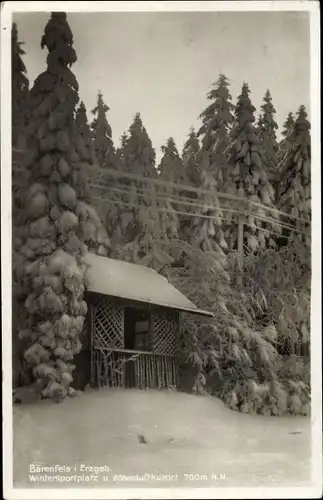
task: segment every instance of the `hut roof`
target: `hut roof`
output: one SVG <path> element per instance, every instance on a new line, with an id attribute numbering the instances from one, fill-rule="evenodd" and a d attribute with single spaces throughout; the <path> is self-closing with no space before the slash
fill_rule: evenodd
<path id="1" fill-rule="evenodd" d="M 147 267 L 104 257 L 89 253 L 85 257 L 85 262 L 88 267 L 87 270 L 88 291 L 110 296 L 132 300 L 196 314 L 213 317 L 212 313 L 198 309 L 194 304 L 164 278 L 155 271 Z"/>

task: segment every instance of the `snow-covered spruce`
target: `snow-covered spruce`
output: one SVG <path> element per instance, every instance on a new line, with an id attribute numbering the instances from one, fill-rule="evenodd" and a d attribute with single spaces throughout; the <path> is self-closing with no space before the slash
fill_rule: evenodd
<path id="1" fill-rule="evenodd" d="M 121 135 L 120 140 L 120 147 L 116 150 L 117 163 L 121 168 L 124 167 L 124 151 L 126 143 L 128 139 L 128 132 L 125 132 Z"/>
<path id="2" fill-rule="evenodd" d="M 118 242 L 115 255 L 121 259 L 151 267 L 158 271 L 171 261 L 170 256 L 161 248 L 161 244 L 164 239 L 163 229 L 161 223 L 160 213 L 157 209 L 159 202 L 157 198 L 157 189 L 150 183 L 150 179 L 156 179 L 158 175 L 155 165 L 155 151 L 139 114 L 135 115 L 134 120 L 129 129 L 128 137 L 124 137 L 124 143 L 119 155 L 122 160 L 122 169 L 125 173 L 134 174 L 147 179 L 147 182 L 129 178 L 125 184 L 127 193 L 122 196 L 123 206 L 120 214 L 122 238 Z"/>
<path id="3" fill-rule="evenodd" d="M 210 162 L 210 158 L 208 152 L 201 148 L 197 158 L 198 164 L 198 169 L 200 177 L 200 187 L 208 192 L 200 194 L 197 199 L 198 205 L 192 205 L 191 210 L 192 214 L 197 214 L 192 217 L 188 239 L 189 243 L 195 247 L 205 251 L 215 251 L 219 254 L 223 254 L 223 250 L 227 248 L 227 246 L 222 229 L 222 213 L 220 207 L 220 203 L 217 190 L 217 183 L 214 175 L 214 171 Z"/>
<path id="4" fill-rule="evenodd" d="M 284 123 L 282 133 L 282 138 L 279 143 L 277 157 L 278 155 L 278 169 L 281 175 L 282 168 L 284 167 L 288 155 L 292 146 L 293 136 L 295 123 L 295 119 L 292 112 L 290 112 L 287 117 Z"/>
<path id="5" fill-rule="evenodd" d="M 76 60 L 72 34 L 64 13 L 52 13 L 41 42 L 42 47 L 48 47 L 47 70 L 37 77 L 31 91 L 28 111 L 26 168 L 30 177 L 25 195 L 23 230 L 19 240 L 19 260 L 16 270 L 28 316 L 25 327 L 18 335 L 28 339 L 29 346 L 25 353 L 25 357 L 44 396 L 60 400 L 74 391 L 71 387 L 74 356 L 81 350 L 80 334 L 82 330 L 87 309 L 83 296 L 85 287 L 85 268 L 82 262 L 82 257 L 88 249 L 106 256 L 109 243 L 107 235 L 95 210 L 84 201 L 84 191 L 82 171 L 86 166 L 82 147 L 82 137 L 75 136 L 75 107 L 78 101 L 78 85 L 75 77 L 69 68 Z"/>
<path id="6" fill-rule="evenodd" d="M 201 147 L 202 151 L 208 154 L 209 159 L 210 169 L 215 180 L 218 191 L 225 191 L 227 183 L 227 149 L 230 143 L 229 134 L 232 127 L 234 106 L 231 102 L 232 99 L 229 88 L 229 82 L 225 75 L 220 74 L 218 79 L 213 88 L 208 94 L 207 97 L 212 103 L 204 110 L 200 116 L 202 120 L 202 125 L 198 131 L 197 136 L 201 138 Z"/>
<path id="7" fill-rule="evenodd" d="M 197 188 L 199 184 L 199 174 L 197 158 L 198 154 L 200 150 L 200 146 L 199 141 L 194 128 L 191 128 L 187 139 L 184 145 L 182 153 L 182 159 L 184 168 L 185 168 L 187 180 L 188 180 L 189 184 Z"/>
<path id="8" fill-rule="evenodd" d="M 82 157 L 92 163 L 95 163 L 96 159 L 92 139 L 91 132 L 87 117 L 86 108 L 82 100 L 76 112 L 75 119 L 76 131 L 75 129 L 76 138 L 81 138 L 81 141 L 79 141 L 79 147 Z"/>
<path id="9" fill-rule="evenodd" d="M 91 142 L 94 152 L 97 166 L 101 168 L 100 180 L 101 184 L 100 188 L 92 186 L 92 193 L 96 196 L 97 200 L 96 204 L 98 212 L 109 234 L 112 234 L 111 243 L 113 249 L 121 237 L 120 228 L 120 203 L 122 199 L 119 191 L 120 187 L 120 178 L 116 178 L 110 175 L 108 170 L 112 169 L 121 172 L 121 164 L 115 149 L 112 137 L 112 130 L 107 118 L 107 113 L 110 108 L 104 103 L 102 94 L 100 91 L 98 94 L 96 107 L 92 110 L 93 120 L 90 126 L 90 132 Z M 104 189 L 108 186 L 108 192 Z M 104 202 L 101 201 L 104 194 Z"/>
<path id="10" fill-rule="evenodd" d="M 207 190 L 210 194 L 201 194 L 196 198 L 200 205 L 191 208 L 191 212 L 204 215 L 200 217 L 193 217 L 190 226 L 190 230 L 186 228 L 185 235 L 191 243 L 202 250 L 221 252 L 228 247 L 222 230 L 222 222 L 223 214 L 220 209 L 220 205 L 217 191 L 226 191 L 227 177 L 227 150 L 229 143 L 229 134 L 233 119 L 232 113 L 233 107 L 227 79 L 222 73 L 207 96 L 211 103 L 201 114 L 202 125 L 196 135 L 201 138 L 201 148 L 196 153 L 195 160 L 191 167 L 192 182 L 203 189 Z M 197 148 L 198 144 L 192 142 L 191 147 Z M 189 139 L 194 142 L 194 135 Z"/>
<path id="11" fill-rule="evenodd" d="M 307 118 L 307 114 L 304 106 L 301 106 L 298 112 L 297 117 L 292 133 L 286 135 L 286 153 L 281 166 L 281 182 L 279 192 L 279 207 L 287 213 L 295 217 L 290 223 L 294 225 L 297 232 L 290 232 L 289 239 L 299 243 L 304 243 L 309 250 L 310 246 L 310 232 L 311 210 L 311 149 L 310 124 Z"/>
<path id="12" fill-rule="evenodd" d="M 173 138 L 171 137 L 161 149 L 163 153 L 158 169 L 160 180 L 171 183 L 166 186 L 158 186 L 157 192 L 161 197 L 158 202 L 158 207 L 165 211 L 160 211 L 161 238 L 164 243 L 164 247 L 168 253 L 172 253 L 168 244 L 171 240 L 178 237 L 181 226 L 182 226 L 183 216 L 175 212 L 186 212 L 185 204 L 177 203 L 178 198 L 187 194 L 181 190 L 174 189 L 170 184 L 184 185 L 188 183 L 186 172 L 184 168 L 182 160 L 179 154 Z"/>
<path id="13" fill-rule="evenodd" d="M 267 90 L 263 100 L 263 104 L 261 106 L 261 113 L 257 125 L 263 153 L 263 162 L 267 172 L 268 178 L 274 188 L 275 194 L 277 191 L 277 187 L 279 183 L 278 166 L 278 143 L 276 133 L 278 126 L 275 120 L 276 111 L 273 105 L 271 95 L 269 90 Z"/>
<path id="14" fill-rule="evenodd" d="M 280 228 L 277 217 L 276 212 L 266 210 L 257 204 L 262 204 L 275 209 L 275 195 L 274 190 L 269 180 L 264 161 L 260 138 L 254 123 L 255 119 L 254 115 L 255 109 L 250 100 L 250 91 L 248 85 L 244 82 L 235 110 L 235 124 L 230 134 L 231 145 L 229 150 L 228 167 L 228 181 L 227 193 L 240 197 L 242 202 L 232 203 L 232 208 L 236 208 L 241 212 L 246 211 L 247 213 L 244 217 L 244 244 L 252 251 L 276 245 L 271 233 L 280 233 Z M 235 213 L 228 212 L 227 217 L 225 234 L 229 248 L 233 250 L 237 248 L 237 222 Z M 248 206 L 247 201 L 257 203 Z"/>
<path id="15" fill-rule="evenodd" d="M 182 151 L 182 160 L 185 172 L 187 185 L 197 188 L 200 186 L 200 175 L 199 162 L 200 144 L 193 126 L 190 130 L 189 134 Z M 184 241 L 189 241 L 191 235 L 192 215 L 181 215 L 180 234 L 180 238 Z M 194 205 L 194 201 L 198 200 L 198 193 L 191 191 L 189 191 L 184 194 L 191 202 L 185 206 L 185 212 L 192 214 L 196 211 Z"/>
<path id="16" fill-rule="evenodd" d="M 94 118 L 91 124 L 92 137 L 95 154 L 100 167 L 106 167 L 110 168 L 114 166 L 116 161 L 115 152 L 112 136 L 112 129 L 108 122 L 106 115 L 110 108 L 104 103 L 102 93 L 99 91 L 97 99 L 97 105 L 92 111 Z"/>

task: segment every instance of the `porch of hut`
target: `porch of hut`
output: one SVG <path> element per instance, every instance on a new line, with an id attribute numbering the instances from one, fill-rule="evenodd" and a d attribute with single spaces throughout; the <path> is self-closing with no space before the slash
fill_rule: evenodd
<path id="1" fill-rule="evenodd" d="M 184 311 L 194 314 L 213 316 L 210 312 L 200 310 L 162 276 L 150 268 L 95 255 L 90 253 L 85 258 L 88 282 L 86 296 L 88 311 L 82 340 L 83 348 L 75 360 L 74 388 L 83 389 L 88 383 L 93 387 L 118 387 L 139 389 L 177 387 L 178 383 L 177 362 L 180 312 Z"/>

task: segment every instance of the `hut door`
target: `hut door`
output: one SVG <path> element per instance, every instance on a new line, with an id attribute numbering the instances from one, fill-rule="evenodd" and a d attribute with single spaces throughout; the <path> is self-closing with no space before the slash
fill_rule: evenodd
<path id="1" fill-rule="evenodd" d="M 141 309 L 126 307 L 124 314 L 124 331 L 125 351 L 138 351 L 145 352 L 150 350 L 150 313 Z M 125 387 L 132 388 L 136 386 L 136 373 L 135 362 L 130 361 L 125 364 Z"/>
<path id="2" fill-rule="evenodd" d="M 124 329 L 125 349 L 128 350 L 143 351 L 148 352 L 151 350 L 150 341 L 150 325 L 151 321 L 149 312 L 141 309 L 127 307 L 125 310 Z"/>
<path id="3" fill-rule="evenodd" d="M 125 308 L 124 323 L 124 346 L 126 350 L 134 350 L 134 346 L 135 326 L 135 310 L 134 310 L 130 308 Z"/>

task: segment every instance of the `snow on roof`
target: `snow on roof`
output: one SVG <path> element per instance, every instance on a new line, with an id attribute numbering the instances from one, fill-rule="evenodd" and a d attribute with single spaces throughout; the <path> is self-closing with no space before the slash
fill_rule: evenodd
<path id="1" fill-rule="evenodd" d="M 88 267 L 87 271 L 88 291 L 102 294 L 161 306 L 178 310 L 206 316 L 213 317 L 212 313 L 198 309 L 195 305 L 163 277 L 153 270 L 144 266 L 133 264 L 89 253 L 84 258 L 85 262 Z"/>

